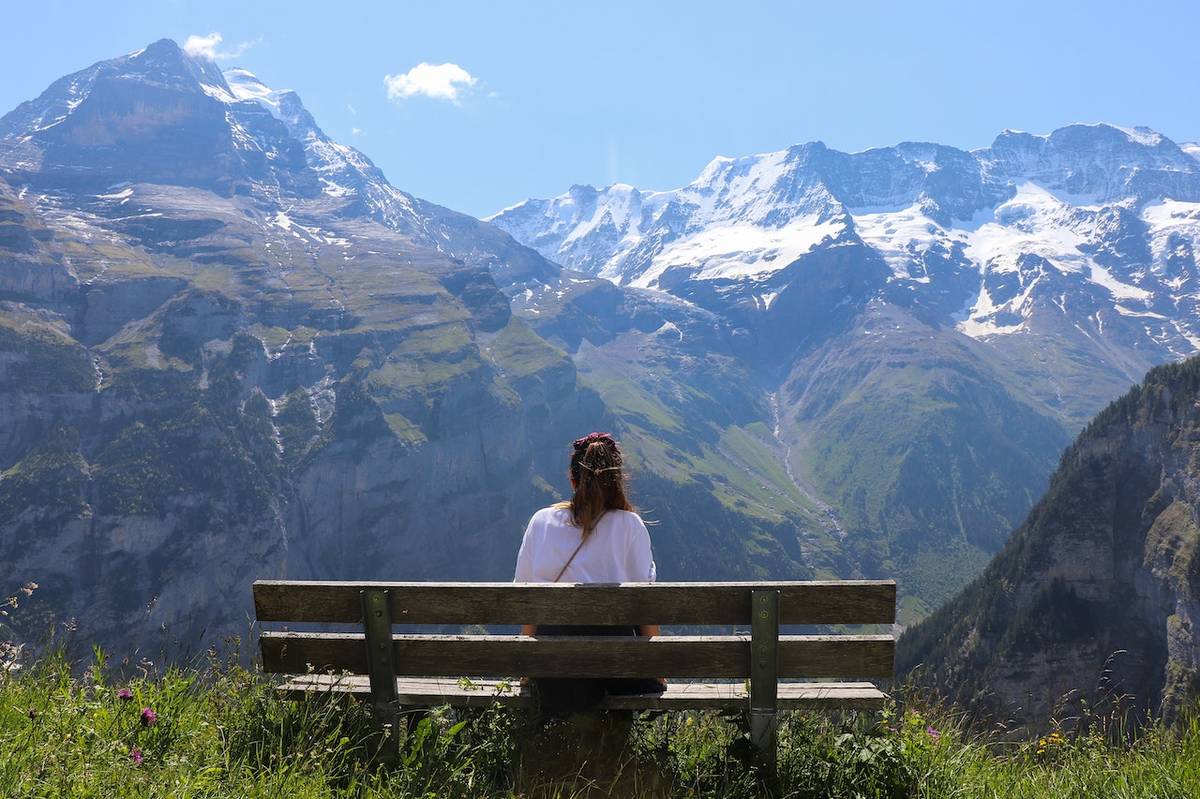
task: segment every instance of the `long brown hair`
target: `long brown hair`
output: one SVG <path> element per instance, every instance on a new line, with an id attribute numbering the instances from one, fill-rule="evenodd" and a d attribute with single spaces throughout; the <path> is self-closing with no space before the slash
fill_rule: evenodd
<path id="1" fill-rule="evenodd" d="M 573 441 L 570 463 L 570 475 L 575 487 L 574 494 L 570 502 L 563 502 L 558 505 L 571 510 L 573 524 L 581 528 L 584 539 L 592 532 L 604 513 L 610 510 L 636 511 L 627 497 L 625 475 L 623 469 L 623 458 L 617 443 L 609 433 L 595 432 Z"/>

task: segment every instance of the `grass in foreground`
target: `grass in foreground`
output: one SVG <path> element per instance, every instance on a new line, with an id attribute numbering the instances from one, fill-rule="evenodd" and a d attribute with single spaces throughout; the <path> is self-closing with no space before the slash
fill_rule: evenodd
<path id="1" fill-rule="evenodd" d="M 385 769 L 371 762 L 374 731 L 365 705 L 349 702 L 277 700 L 260 676 L 214 657 L 200 670 L 155 672 L 146 664 L 132 679 L 116 680 L 100 654 L 81 676 L 58 654 L 18 671 L 0 672 L 0 797 L 569 797 L 593 795 L 656 797 L 750 797 L 764 794 L 756 773 L 745 762 L 749 747 L 738 720 L 709 713 L 682 713 L 636 721 L 623 753 L 596 743 L 602 735 L 622 726 L 596 717 L 535 732 L 523 714 L 497 708 L 459 713 L 442 708 L 399 734 L 400 763 Z M 1099 734 L 1071 736 L 1055 733 L 1029 743 L 1009 744 L 969 734 L 948 712 L 892 709 L 867 716 L 788 715 L 780 732 L 779 785 L 782 795 L 793 797 L 1155 797 L 1200 797 L 1200 723 L 1195 716 L 1171 730 L 1149 727 L 1133 742 L 1112 746 Z"/>

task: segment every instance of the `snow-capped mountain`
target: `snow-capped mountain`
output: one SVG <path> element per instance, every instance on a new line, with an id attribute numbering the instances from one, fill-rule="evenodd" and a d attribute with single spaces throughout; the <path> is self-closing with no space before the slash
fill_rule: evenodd
<path id="1" fill-rule="evenodd" d="M 1096 125 L 1070 125 L 1043 136 L 1005 130 L 989 148 L 969 152 L 941 145 L 909 143 L 847 155 L 815 142 L 757 156 L 714 159 L 690 185 L 670 191 L 642 191 L 621 183 L 601 190 L 578 185 L 555 199 L 525 201 L 488 219 L 554 261 L 627 285 L 660 289 L 692 298 L 719 296 L 725 301 L 750 302 L 765 312 L 788 287 L 803 287 L 805 259 L 817 252 L 865 245 L 864 259 L 878 256 L 886 266 L 873 290 L 882 299 L 909 307 L 978 339 L 1046 328 L 1055 313 L 1090 335 L 1118 335 L 1125 345 L 1160 350 L 1164 356 L 1183 356 L 1200 348 L 1200 289 L 1194 252 L 1200 232 L 1200 164 L 1190 150 L 1149 129 Z"/>
<path id="2" fill-rule="evenodd" d="M 184 204 L 204 201 L 181 197 L 189 189 L 209 191 L 238 203 L 248 200 L 258 224 L 313 243 L 345 241 L 345 235 L 332 229 L 352 221 L 375 221 L 417 243 L 489 269 L 502 279 L 550 278 L 558 269 L 490 225 L 420 199 L 394 187 L 366 155 L 325 135 L 293 91 L 271 89 L 245 68 L 222 71 L 211 61 L 188 55 L 173 41 L 165 38 L 135 52 L 100 62 L 56 81 L 41 94 L 0 118 L 0 177 L 31 192 L 43 206 L 73 206 L 89 198 L 92 209 L 103 216 L 122 218 L 144 198 L 163 203 L 168 193 Z"/>
<path id="3" fill-rule="evenodd" d="M 263 198 L 327 198 L 343 212 L 365 211 L 396 227 L 419 227 L 412 197 L 390 186 L 379 170 L 360 152 L 332 140 L 322 132 L 294 92 L 271 90 L 245 69 L 220 70 L 212 61 L 188 56 L 171 40 L 160 40 L 139 51 L 102 62 L 56 81 L 41 95 L 0 118 L 0 163 L 17 172 L 40 176 L 40 183 L 61 185 L 65 173 L 70 171 L 73 188 L 98 192 L 119 183 L 159 181 L 211 189 L 223 194 L 253 194 Z"/>

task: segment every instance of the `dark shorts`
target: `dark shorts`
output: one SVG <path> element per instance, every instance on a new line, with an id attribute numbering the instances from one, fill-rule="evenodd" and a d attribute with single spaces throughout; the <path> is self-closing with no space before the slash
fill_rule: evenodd
<path id="1" fill-rule="evenodd" d="M 625 695 L 651 693 L 659 693 L 664 689 L 656 679 L 648 678 L 536 678 L 531 681 L 539 709 L 543 715 L 555 715 L 594 709 L 606 695 Z M 540 625 L 536 627 L 536 634 L 547 635 L 600 636 L 637 636 L 638 628 L 633 626 L 564 625 Z"/>

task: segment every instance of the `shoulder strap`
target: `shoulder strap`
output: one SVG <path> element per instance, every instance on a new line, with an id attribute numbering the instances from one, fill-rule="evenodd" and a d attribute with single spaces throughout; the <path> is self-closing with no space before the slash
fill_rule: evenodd
<path id="1" fill-rule="evenodd" d="M 559 581 L 586 541 L 586 537 L 581 537 L 581 541 L 564 564 L 552 582 L 556 583 Z"/>
<path id="2" fill-rule="evenodd" d="M 587 540 L 587 536 L 581 534 L 581 540 L 571 555 L 564 564 L 552 582 L 557 583 L 571 564 Z M 597 518 L 596 523 L 603 517 L 604 513 L 601 513 L 600 517 Z M 596 525 L 594 525 L 592 531 L 594 535 Z"/>

